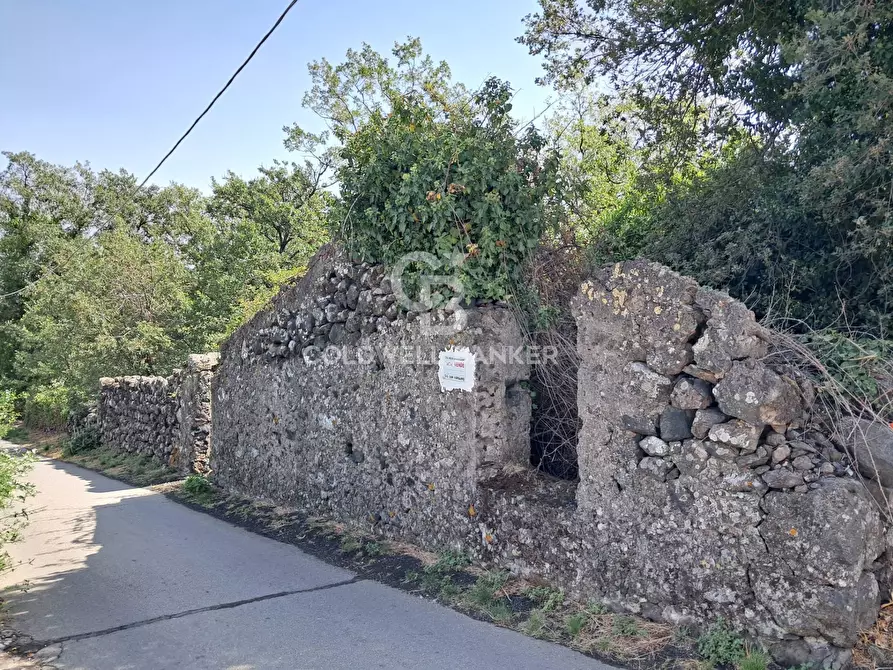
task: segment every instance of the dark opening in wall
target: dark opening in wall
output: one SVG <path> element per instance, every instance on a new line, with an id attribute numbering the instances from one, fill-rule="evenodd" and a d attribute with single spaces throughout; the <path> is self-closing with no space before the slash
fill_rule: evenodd
<path id="1" fill-rule="evenodd" d="M 553 476 L 568 480 L 575 480 L 578 476 L 577 444 L 580 427 L 577 403 L 577 375 L 579 362 L 576 351 L 576 327 L 571 319 L 550 330 L 536 336 L 537 345 L 545 352 L 554 351 L 554 357 L 548 357 L 541 363 L 533 366 L 531 373 L 531 389 L 533 393 L 533 402 L 531 426 L 531 464 L 538 469 Z"/>

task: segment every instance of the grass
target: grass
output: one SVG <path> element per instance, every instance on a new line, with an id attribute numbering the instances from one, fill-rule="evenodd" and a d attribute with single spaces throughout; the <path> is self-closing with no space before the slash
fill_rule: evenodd
<path id="1" fill-rule="evenodd" d="M 547 586 L 528 587 L 522 591 L 522 595 L 528 598 L 534 602 L 541 611 L 545 612 L 549 612 L 554 610 L 564 604 L 565 600 L 564 592 Z"/>
<path id="2" fill-rule="evenodd" d="M 465 592 L 462 603 L 477 613 L 487 616 L 495 622 L 506 623 L 512 619 L 514 614 L 511 605 L 504 588 L 509 580 L 509 573 L 501 571 L 488 571 L 479 576 L 475 583 Z"/>
<path id="3" fill-rule="evenodd" d="M 585 612 L 577 612 L 565 618 L 565 628 L 568 635 L 572 638 L 578 637 L 582 631 L 586 623 L 588 618 Z"/>
<path id="4" fill-rule="evenodd" d="M 454 604 L 462 593 L 462 588 L 454 582 L 453 576 L 471 564 L 471 559 L 464 552 L 453 550 L 446 550 L 439 553 L 436 560 L 433 564 L 425 566 L 421 571 L 411 571 L 406 574 L 406 583 L 416 584 L 425 594 L 436 598 L 443 603 Z"/>
<path id="5" fill-rule="evenodd" d="M 27 444 L 30 440 L 30 438 L 28 430 L 21 426 L 17 426 L 10 429 L 3 438 L 3 439 L 14 444 L 21 445 Z"/>
<path id="6" fill-rule="evenodd" d="M 178 480 L 181 476 L 176 470 L 146 455 L 122 452 L 103 447 L 99 447 L 94 449 L 65 456 L 58 455 L 64 460 L 102 473 L 138 486 L 149 486 Z"/>
<path id="7" fill-rule="evenodd" d="M 204 477 L 200 475 L 189 475 L 184 481 L 182 485 L 182 491 L 195 502 L 202 505 L 207 505 L 214 498 L 214 490 L 212 484 Z"/>
<path id="8" fill-rule="evenodd" d="M 737 665 L 737 670 L 766 670 L 771 660 L 767 654 L 760 650 L 748 650 L 743 659 L 741 659 Z"/>

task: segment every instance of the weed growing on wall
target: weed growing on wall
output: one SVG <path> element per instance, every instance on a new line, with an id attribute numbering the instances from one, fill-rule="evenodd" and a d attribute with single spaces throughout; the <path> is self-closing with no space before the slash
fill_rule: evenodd
<path id="1" fill-rule="evenodd" d="M 736 665 L 746 657 L 744 642 L 735 632 L 730 629 L 725 621 L 721 619 L 715 622 L 697 641 L 697 650 L 705 659 L 714 665 L 724 664 Z"/>

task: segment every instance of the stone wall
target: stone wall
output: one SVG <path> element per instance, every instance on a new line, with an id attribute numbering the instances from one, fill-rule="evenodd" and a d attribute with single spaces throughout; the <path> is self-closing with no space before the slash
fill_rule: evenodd
<path id="1" fill-rule="evenodd" d="M 502 362 L 487 353 L 522 347 L 525 342 L 510 310 L 496 306 L 469 308 L 466 321 L 449 332 L 450 314 L 402 313 L 382 270 L 348 262 L 326 247 L 301 282 L 289 287 L 225 344 L 214 388 L 212 469 L 217 483 L 239 492 L 325 514 L 433 549 L 461 548 L 490 565 L 546 579 L 580 597 L 598 599 L 615 609 L 697 627 L 721 617 L 769 648 L 781 662 L 842 665 L 860 629 L 871 624 L 878 610 L 884 533 L 877 506 L 855 478 L 844 445 L 828 439 L 811 411 L 814 390 L 797 372 L 775 362 L 763 331 L 743 305 L 656 265 L 636 261 L 609 268 L 583 285 L 573 305 L 578 328 L 579 482 L 562 481 L 534 472 L 529 464 L 530 368 L 525 362 Z M 437 379 L 437 352 L 462 345 L 482 353 L 473 392 L 442 391 Z"/>
<path id="2" fill-rule="evenodd" d="M 98 424 L 102 445 L 133 453 L 145 454 L 169 464 L 183 472 L 206 474 L 209 470 L 211 415 L 211 383 L 219 358 L 217 354 L 190 355 L 185 369 L 175 371 L 171 377 L 128 376 L 102 379 L 98 407 Z"/>
<path id="3" fill-rule="evenodd" d="M 326 247 L 301 282 L 283 291 L 269 308 L 232 336 L 223 348 L 221 365 L 215 381 L 213 471 L 216 482 L 237 491 L 372 526 L 431 547 L 478 541 L 483 533 L 475 512 L 477 482 L 486 472 L 510 465 L 525 467 L 529 458 L 530 395 L 519 384 L 530 374 L 524 363 L 478 362 L 475 391 L 441 391 L 437 370 L 437 352 L 450 347 L 487 346 L 516 349 L 524 343 L 511 311 L 496 306 L 469 310 L 463 330 L 450 332 L 448 314 L 435 324 L 428 315 L 398 314 L 390 283 L 380 269 L 346 262 Z"/>
<path id="4" fill-rule="evenodd" d="M 779 659 L 789 662 L 842 660 L 860 630 L 874 622 L 878 607 L 877 560 L 884 551 L 883 530 L 877 507 L 853 475 L 842 446 L 833 444 L 821 431 L 820 418 L 812 416 L 813 386 L 793 370 L 774 363 L 765 333 L 742 304 L 655 264 L 632 262 L 610 268 L 584 285 L 575 303 L 579 332 L 580 475 L 576 515 L 588 559 L 582 563 L 579 578 L 622 606 L 669 620 L 708 620 L 721 616 L 768 643 Z"/>

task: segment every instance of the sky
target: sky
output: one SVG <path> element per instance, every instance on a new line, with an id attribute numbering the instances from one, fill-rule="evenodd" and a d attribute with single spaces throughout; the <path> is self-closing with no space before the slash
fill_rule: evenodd
<path id="1" fill-rule="evenodd" d="M 67 165 L 87 160 L 95 170 L 124 168 L 142 180 L 216 94 L 287 5 L 287 0 L 30 0 L 26 2 L 0 1 L 0 151 L 28 151 L 47 161 Z M 522 17 L 538 8 L 536 0 L 452 0 L 449 4 L 418 0 L 301 0 L 219 101 L 151 181 L 161 186 L 175 181 L 207 191 L 212 177 L 230 170 L 249 178 L 258 166 L 289 155 L 282 146 L 283 126 L 296 122 L 312 132 L 324 129 L 316 115 L 301 108 L 302 93 L 310 86 L 306 63 L 324 57 L 334 63 L 342 62 L 346 50 L 367 42 L 383 54 L 408 36 L 419 36 L 426 52 L 449 63 L 455 79 L 473 88 L 492 75 L 508 80 L 518 91 L 514 101 L 515 115 L 528 120 L 543 109 L 550 92 L 533 82 L 541 72 L 540 62 L 514 40 L 523 32 Z"/>

